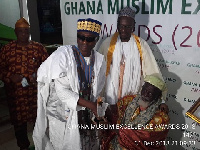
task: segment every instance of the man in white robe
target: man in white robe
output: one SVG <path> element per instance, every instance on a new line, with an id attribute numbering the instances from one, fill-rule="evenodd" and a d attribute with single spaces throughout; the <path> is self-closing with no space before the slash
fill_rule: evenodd
<path id="1" fill-rule="evenodd" d="M 106 101 L 110 104 L 115 104 L 121 100 L 126 104 L 131 101 L 134 95 L 140 92 L 144 77 L 147 75 L 155 74 L 164 81 L 162 75 L 150 48 L 147 42 L 141 38 L 133 34 L 135 27 L 135 11 L 128 7 L 124 7 L 119 13 L 117 25 L 118 32 L 117 32 L 112 36 L 107 38 L 102 44 L 99 50 L 99 52 L 105 56 L 107 64 L 106 76 L 105 97 Z M 167 105 L 161 103 L 161 109 L 168 111 Z M 166 100 L 166 91 L 164 91 L 162 95 L 163 95 L 162 99 Z"/>
<path id="2" fill-rule="evenodd" d="M 104 85 L 105 78 L 106 64 L 103 55 L 93 50 L 95 45 L 98 40 L 101 26 L 101 23 L 96 20 L 88 18 L 90 19 L 86 19 L 78 20 L 78 25 L 77 40 L 78 46 L 67 45 L 59 47 L 40 67 L 38 71 L 38 104 L 37 119 L 35 125 L 33 134 L 33 138 L 36 150 L 78 150 L 83 149 L 83 144 L 80 137 L 78 117 L 78 111 L 83 110 L 87 108 L 96 115 L 97 111 L 97 107 L 96 100 L 100 94 Z M 90 84 L 91 91 L 89 97 L 90 97 L 88 101 L 85 97 L 81 97 L 81 87 L 84 82 L 80 83 L 81 78 L 79 74 L 77 59 L 75 56 L 75 52 L 80 56 L 85 63 L 84 65 L 90 67 L 92 60 L 90 59 L 94 58 L 93 67 L 90 68 L 88 72 L 84 69 L 85 73 L 90 74 L 89 78 L 92 82 L 88 82 L 88 87 Z M 87 25 L 91 23 L 96 26 L 95 30 L 91 31 L 91 27 L 90 29 Z M 96 149 L 95 146 L 91 148 Z M 80 23 L 86 23 L 83 25 Z"/>

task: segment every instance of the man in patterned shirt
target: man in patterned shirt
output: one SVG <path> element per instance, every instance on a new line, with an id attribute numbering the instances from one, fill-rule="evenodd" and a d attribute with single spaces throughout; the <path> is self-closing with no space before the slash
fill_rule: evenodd
<path id="1" fill-rule="evenodd" d="M 11 122 L 14 126 L 15 134 L 17 141 L 17 143 L 21 150 L 25 150 L 29 148 L 30 143 L 27 136 L 27 122 L 35 122 L 36 117 L 37 113 L 37 84 L 36 80 L 37 74 L 37 70 L 42 62 L 49 56 L 44 46 L 39 43 L 29 40 L 30 32 L 30 25 L 23 17 L 16 22 L 15 27 L 15 33 L 18 39 L 9 43 L 3 47 L 0 52 L 0 71 L 1 69 L 0 75 L 5 84 L 6 91 L 8 103 L 10 114 L 10 118 Z"/>

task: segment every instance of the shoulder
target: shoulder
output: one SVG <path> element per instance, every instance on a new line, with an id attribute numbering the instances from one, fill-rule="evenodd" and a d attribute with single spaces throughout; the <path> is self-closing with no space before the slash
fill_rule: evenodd
<path id="1" fill-rule="evenodd" d="M 99 58 L 104 58 L 104 55 L 97 51 L 94 51 L 96 57 Z"/>
<path id="2" fill-rule="evenodd" d="M 48 57 L 46 61 L 50 61 L 53 62 L 54 65 L 63 64 L 61 65 L 66 64 L 68 64 L 63 62 L 68 62 L 68 60 L 71 60 L 73 56 L 73 53 L 71 45 L 64 45 L 66 46 L 61 46 L 56 49 L 58 50 L 56 50 Z"/>
<path id="3" fill-rule="evenodd" d="M 72 47 L 71 45 L 63 45 L 65 46 L 61 46 L 57 48 L 58 49 L 54 51 L 51 55 L 56 56 L 54 57 L 59 56 L 67 56 L 71 54 L 73 52 Z"/>
<path id="4" fill-rule="evenodd" d="M 134 95 L 132 96 L 127 96 L 128 99 L 132 99 L 132 101 L 128 104 L 132 105 L 135 105 L 138 101 L 140 99 L 140 95 Z"/>
<path id="5" fill-rule="evenodd" d="M 111 39 L 112 39 L 113 35 L 110 36 L 104 39 L 106 40 L 102 41 L 105 43 L 110 43 Z"/>
<path id="6" fill-rule="evenodd" d="M 105 38 L 104 40 L 100 46 L 99 50 L 98 50 L 101 54 L 106 55 L 107 52 L 109 47 L 110 47 L 110 43 L 112 38 L 112 36 Z"/>
<path id="7" fill-rule="evenodd" d="M 17 42 L 18 41 L 12 41 L 8 43 L 1 48 L 4 49 L 10 47 L 16 46 Z"/>
<path id="8" fill-rule="evenodd" d="M 0 50 L 0 54 L 3 54 L 10 53 L 11 48 L 12 50 L 16 50 L 15 49 L 17 42 L 18 41 L 12 41 L 2 47 Z"/>
<path id="9" fill-rule="evenodd" d="M 105 66 L 105 60 L 104 55 L 103 55 L 100 53 L 96 51 L 95 52 L 95 62 L 101 66 L 103 66 L 101 65 Z"/>
<path id="10" fill-rule="evenodd" d="M 139 43 L 141 47 L 142 55 L 144 60 L 144 56 L 145 57 L 149 58 L 153 56 L 153 54 L 151 48 L 147 42 L 143 39 L 140 37 L 138 37 Z"/>
<path id="11" fill-rule="evenodd" d="M 107 45 L 108 43 L 109 45 L 113 36 L 111 36 L 106 38 L 105 38 L 102 43 L 101 45 L 105 45 L 106 44 Z"/>
<path id="12" fill-rule="evenodd" d="M 147 47 L 145 46 L 149 47 L 149 44 L 142 38 L 137 36 L 140 42 L 141 46 Z"/>
<path id="13" fill-rule="evenodd" d="M 30 43 L 32 45 L 40 47 L 44 47 L 41 43 L 34 41 L 31 40 Z"/>
<path id="14" fill-rule="evenodd" d="M 54 79 L 59 77 L 59 76 L 62 72 L 66 72 L 67 68 L 68 65 L 70 61 L 68 60 L 71 58 L 70 53 L 72 50 L 70 45 L 65 45 L 67 46 L 62 46 L 58 47 L 58 49 L 51 54 L 40 66 L 38 70 L 38 81 L 42 80 L 42 77 L 45 76 L 49 75 L 49 78 Z"/>

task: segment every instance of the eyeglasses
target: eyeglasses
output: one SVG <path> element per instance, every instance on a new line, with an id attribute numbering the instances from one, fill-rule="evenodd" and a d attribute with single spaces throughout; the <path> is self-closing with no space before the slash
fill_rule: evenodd
<path id="1" fill-rule="evenodd" d="M 118 28 L 121 30 L 122 29 L 129 29 L 127 30 L 133 29 L 133 26 L 131 25 L 124 25 L 118 24 Z"/>
<path id="2" fill-rule="evenodd" d="M 82 35 L 78 34 L 77 33 L 77 36 L 80 40 L 85 41 L 86 40 L 88 42 L 93 42 L 99 38 L 97 37 L 86 37 Z"/>

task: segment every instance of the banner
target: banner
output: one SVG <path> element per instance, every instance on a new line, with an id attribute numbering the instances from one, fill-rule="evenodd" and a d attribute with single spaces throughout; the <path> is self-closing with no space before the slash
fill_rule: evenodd
<path id="1" fill-rule="evenodd" d="M 91 18 L 96 19 L 102 22 L 101 34 L 100 35 L 100 40 L 94 49 L 98 49 L 103 40 L 107 37 L 111 36 L 117 29 L 117 19 L 118 13 L 123 7 L 128 6 L 132 7 L 136 12 L 136 29 L 134 33 L 147 41 L 151 48 L 165 80 L 168 88 L 168 96 L 167 94 L 168 101 L 166 102 L 170 110 L 169 114 L 170 116 L 170 131 L 166 141 L 163 141 L 168 150 L 173 149 L 182 150 L 180 149 L 196 150 L 200 148 L 200 125 L 185 115 L 188 110 L 200 96 L 200 30 L 200 0 L 61 0 L 60 3 L 62 24 L 63 44 L 76 44 L 77 26 L 77 19 Z"/>

